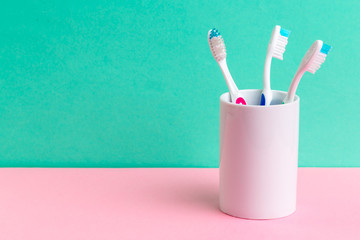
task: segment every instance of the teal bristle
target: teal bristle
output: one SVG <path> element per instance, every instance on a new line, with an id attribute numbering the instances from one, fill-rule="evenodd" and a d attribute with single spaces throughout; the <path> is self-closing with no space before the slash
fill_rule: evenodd
<path id="1" fill-rule="evenodd" d="M 217 32 L 219 31 L 215 28 L 213 28 L 210 33 L 209 39 L 213 39 L 211 38 L 216 37 L 220 36 L 220 32 Z"/>
<path id="2" fill-rule="evenodd" d="M 289 36 L 291 32 L 292 31 L 281 28 L 280 31 L 280 35 L 284 36 L 285 37 L 289 37 Z"/>
<path id="3" fill-rule="evenodd" d="M 320 51 L 322 53 L 326 54 L 327 55 L 331 49 L 332 47 L 331 46 L 324 43 L 323 44 L 323 45 Z"/>

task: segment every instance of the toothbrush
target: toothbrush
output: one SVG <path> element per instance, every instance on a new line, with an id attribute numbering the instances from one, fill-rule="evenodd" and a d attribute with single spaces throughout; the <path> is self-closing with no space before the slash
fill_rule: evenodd
<path id="1" fill-rule="evenodd" d="M 285 48 L 288 42 L 288 38 L 290 34 L 290 31 L 282 28 L 280 26 L 276 25 L 273 30 L 272 33 L 270 41 L 268 46 L 264 69 L 263 78 L 263 92 L 262 90 L 260 105 L 262 105 L 269 106 L 272 100 L 272 94 L 270 86 L 270 70 L 272 57 L 279 58 L 277 59 L 283 60 L 283 53 L 285 52 Z"/>
<path id="2" fill-rule="evenodd" d="M 312 45 L 305 55 L 301 62 L 299 67 L 293 79 L 289 88 L 288 93 L 284 100 L 283 99 L 283 103 L 289 103 L 293 101 L 295 96 L 296 90 L 301 78 L 306 71 L 315 74 L 315 73 L 320 67 L 323 62 L 324 62 L 327 55 L 331 49 L 332 48 L 331 46 L 324 43 L 320 40 L 316 40 Z"/>
<path id="3" fill-rule="evenodd" d="M 220 34 L 217 29 L 214 28 L 208 31 L 208 38 L 209 46 L 213 56 L 219 65 L 223 74 L 230 92 L 231 102 L 238 104 L 246 105 L 246 102 L 239 92 L 239 91 L 229 71 L 226 61 L 226 50 L 223 38 Z"/>

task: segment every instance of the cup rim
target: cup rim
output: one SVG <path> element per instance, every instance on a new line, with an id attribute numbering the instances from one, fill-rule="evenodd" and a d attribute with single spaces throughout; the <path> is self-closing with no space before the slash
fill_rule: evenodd
<path id="1" fill-rule="evenodd" d="M 229 95 L 229 92 L 226 92 L 220 95 L 220 102 L 230 106 L 232 107 L 243 108 L 264 108 L 264 106 L 260 105 L 244 105 L 232 103 L 224 99 L 225 97 Z M 270 105 L 265 108 L 278 108 L 289 107 L 295 104 L 299 104 L 300 100 L 300 98 L 297 94 L 296 96 L 295 94 L 294 101 L 290 103 L 282 104 Z M 239 92 L 251 91 L 255 92 L 262 91 L 262 89 L 242 89 L 244 90 L 239 90 Z M 283 93 L 286 97 L 287 92 L 279 90 L 270 90 L 273 92 Z"/>

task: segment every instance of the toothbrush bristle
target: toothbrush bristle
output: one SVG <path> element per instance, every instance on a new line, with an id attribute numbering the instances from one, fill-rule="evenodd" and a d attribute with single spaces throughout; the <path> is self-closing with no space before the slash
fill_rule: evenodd
<path id="1" fill-rule="evenodd" d="M 208 38 L 210 49 L 216 61 L 218 61 L 222 60 L 226 58 L 226 50 L 225 46 L 224 41 L 219 31 L 215 28 L 214 28 L 210 30 L 208 34 Z"/>
<path id="2" fill-rule="evenodd" d="M 327 55 L 331 49 L 332 47 L 331 46 L 324 43 L 323 44 L 323 45 L 320 51 L 322 53 L 326 54 Z"/>
<path id="3" fill-rule="evenodd" d="M 285 51 L 285 48 L 288 43 L 288 38 L 290 34 L 290 31 L 282 28 L 280 30 L 280 34 L 279 34 L 275 44 L 273 53 L 273 57 L 277 58 L 281 60 L 283 60 L 283 55 Z"/>
<path id="4" fill-rule="evenodd" d="M 317 52 L 312 60 L 311 59 L 311 64 L 308 65 L 307 70 L 307 71 L 312 73 L 313 74 L 320 68 L 322 63 L 325 61 L 327 54 L 323 53 L 321 48 L 320 52 Z M 332 48 L 328 45 L 325 45 L 330 47 L 330 49 L 326 51 L 329 52 L 329 50 Z"/>
<path id="5" fill-rule="evenodd" d="M 292 31 L 282 28 L 280 30 L 280 35 L 288 38 L 291 32 Z"/>
<path id="6" fill-rule="evenodd" d="M 210 30 L 210 34 L 209 38 L 212 39 L 214 37 L 216 37 L 221 36 L 219 31 L 215 28 L 214 28 Z"/>

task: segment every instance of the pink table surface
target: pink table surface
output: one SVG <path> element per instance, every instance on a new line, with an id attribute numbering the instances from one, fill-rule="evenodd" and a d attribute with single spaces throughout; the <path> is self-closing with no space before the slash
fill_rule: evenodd
<path id="1" fill-rule="evenodd" d="M 218 207 L 218 169 L 176 169 L 172 168 L 156 169 L 95 169 L 4 168 L 0 170 L 0 240 L 18 240 L 97 239 L 101 240 L 112 239 L 280 239 L 360 239 L 360 168 L 299 168 L 297 211 L 291 216 L 275 220 L 247 220 L 232 217 L 221 212 Z"/>

